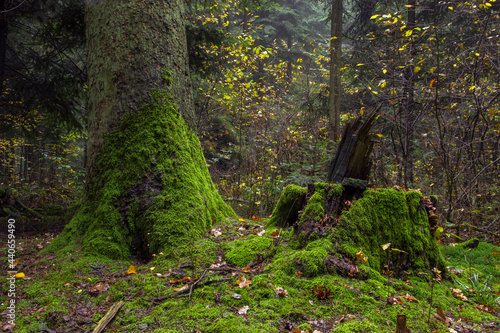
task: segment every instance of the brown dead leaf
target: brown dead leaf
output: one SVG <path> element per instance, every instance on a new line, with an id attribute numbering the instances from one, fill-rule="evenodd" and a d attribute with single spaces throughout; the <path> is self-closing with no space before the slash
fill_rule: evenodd
<path id="1" fill-rule="evenodd" d="M 483 312 L 490 313 L 494 312 L 494 308 L 492 307 L 487 306 L 480 304 L 482 305 L 475 305 L 474 308 L 478 310 Z"/>
<path id="2" fill-rule="evenodd" d="M 271 235 L 273 238 L 277 238 L 279 235 L 279 230 L 277 230 L 273 232 L 272 231 Z"/>
<path id="3" fill-rule="evenodd" d="M 440 318 L 444 321 L 446 321 L 446 317 L 443 311 L 439 306 L 436 310 L 437 310 L 437 313 Z"/>
<path id="4" fill-rule="evenodd" d="M 261 218 L 256 215 L 252 215 L 252 220 L 257 221 L 261 221 Z"/>
<path id="5" fill-rule="evenodd" d="M 192 279 L 189 277 L 184 277 L 181 279 L 175 280 L 171 280 L 170 282 L 171 284 L 175 284 L 185 282 L 187 282 L 185 281 L 190 282 Z"/>
<path id="6" fill-rule="evenodd" d="M 251 267 L 249 266 L 245 266 L 247 267 L 243 268 L 242 272 L 245 273 L 247 273 L 251 271 Z"/>
<path id="7" fill-rule="evenodd" d="M 295 274 L 296 276 L 300 277 L 304 274 L 302 272 L 298 271 L 296 271 Z"/>
<path id="8" fill-rule="evenodd" d="M 324 285 L 317 285 L 313 287 L 313 293 L 318 299 L 323 300 L 330 297 L 330 292 L 331 290 Z"/>
<path id="9" fill-rule="evenodd" d="M 288 293 L 285 289 L 281 287 L 277 287 L 274 291 L 275 292 L 275 296 L 276 298 L 280 298 L 280 297 L 284 298 L 288 297 Z"/>
<path id="10" fill-rule="evenodd" d="M 413 302 L 419 302 L 418 299 L 417 299 L 414 297 L 409 295 L 405 295 L 400 297 L 408 301 Z"/>
<path id="11" fill-rule="evenodd" d="M 110 287 L 108 283 L 104 282 L 98 282 L 97 284 L 92 287 L 89 291 L 91 293 L 98 293 L 107 291 L 109 288 Z"/>
<path id="12" fill-rule="evenodd" d="M 187 284 L 183 285 L 184 286 L 178 288 L 174 288 L 173 291 L 176 292 L 184 290 L 188 288 L 188 284 Z"/>
<path id="13" fill-rule="evenodd" d="M 245 288 L 249 286 L 252 283 L 251 280 L 246 279 L 246 277 L 242 275 L 235 283 L 240 287 L 238 288 Z"/>

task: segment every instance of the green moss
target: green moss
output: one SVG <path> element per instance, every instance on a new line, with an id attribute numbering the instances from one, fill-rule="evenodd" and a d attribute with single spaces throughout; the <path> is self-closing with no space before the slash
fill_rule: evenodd
<path id="1" fill-rule="evenodd" d="M 315 192 L 309 200 L 300 218 L 299 226 L 303 224 L 306 221 L 315 220 L 313 221 L 317 222 L 324 217 L 325 189 L 316 189 Z"/>
<path id="2" fill-rule="evenodd" d="M 235 215 L 231 208 L 224 203 L 218 194 L 211 180 L 198 139 L 185 123 L 168 93 L 158 90 L 152 93 L 151 102 L 143 107 L 143 111 L 126 116 L 116 130 L 105 137 L 105 142 L 96 159 L 95 171 L 91 180 L 85 205 L 66 227 L 62 235 L 53 242 L 48 250 L 52 251 L 60 249 L 80 239 L 84 250 L 88 252 L 118 259 L 129 259 L 131 253 L 137 253 L 145 259 L 152 253 L 171 251 L 181 244 L 200 237 L 209 228 L 214 220 L 222 220 L 229 216 Z"/>
<path id="3" fill-rule="evenodd" d="M 387 262 L 388 252 L 382 249 L 381 245 L 391 242 L 390 262 L 395 263 L 391 270 L 401 270 L 412 267 L 418 270 L 427 270 L 437 267 L 445 271 L 444 259 L 440 253 L 436 242 L 430 233 L 428 219 L 425 211 L 420 208 L 421 193 L 416 191 L 397 191 L 393 189 L 382 189 L 377 191 L 369 190 L 365 191 L 362 198 L 355 201 L 349 211 L 344 211 L 340 219 L 339 226 L 332 232 L 332 238 L 341 245 L 337 249 L 355 261 L 357 252 L 362 248 L 363 253 L 368 259 L 368 265 L 378 272 Z"/>
<path id="4" fill-rule="evenodd" d="M 301 210 L 304 204 L 307 191 L 306 187 L 302 187 L 295 185 L 291 184 L 286 186 L 281 194 L 280 198 L 273 211 L 271 218 L 269 219 L 268 226 L 285 227 L 291 226 L 294 222 L 298 220 L 299 210 Z"/>
<path id="5" fill-rule="evenodd" d="M 327 270 L 324 261 L 328 256 L 328 249 L 333 245 L 328 241 L 318 240 L 310 247 L 303 250 L 298 250 L 291 253 L 281 253 L 275 256 L 273 266 L 274 269 L 282 271 L 288 275 L 295 275 L 296 272 L 301 272 L 306 277 L 314 277 L 327 272 Z"/>
<path id="6" fill-rule="evenodd" d="M 337 333 L 350 333 L 373 332 L 380 332 L 380 327 L 367 320 L 357 321 L 359 320 L 353 320 L 355 321 L 350 321 L 343 323 L 339 326 L 332 330 L 332 332 Z"/>
<path id="7" fill-rule="evenodd" d="M 244 267 L 256 259 L 256 255 L 259 253 L 264 255 L 267 249 L 273 244 L 272 240 L 266 237 L 262 237 L 255 235 L 251 235 L 237 240 L 232 244 L 232 248 L 226 255 L 226 259 L 228 263 L 236 265 L 240 267 Z"/>

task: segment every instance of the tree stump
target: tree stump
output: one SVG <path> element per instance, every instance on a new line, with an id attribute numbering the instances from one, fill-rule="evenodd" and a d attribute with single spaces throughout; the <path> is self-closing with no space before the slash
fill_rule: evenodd
<path id="1" fill-rule="evenodd" d="M 358 179 L 367 181 L 370 174 L 371 164 L 370 154 L 373 148 L 373 142 L 369 133 L 373 122 L 377 117 L 380 104 L 368 115 L 366 121 L 362 122 L 362 117 L 357 118 L 354 122 L 346 125 L 336 154 L 330 165 L 327 182 L 340 183 L 347 178 Z"/>

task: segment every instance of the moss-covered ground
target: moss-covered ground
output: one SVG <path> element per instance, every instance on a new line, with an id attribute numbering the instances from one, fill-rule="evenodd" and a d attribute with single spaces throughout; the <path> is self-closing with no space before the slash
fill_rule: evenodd
<path id="1" fill-rule="evenodd" d="M 352 332 L 395 332 L 397 315 L 407 315 L 407 327 L 413 332 L 491 332 L 500 330 L 499 308 L 500 272 L 499 247 L 484 243 L 439 247 L 449 268 L 442 281 L 436 281 L 432 272 L 416 273 L 397 279 L 373 272 L 364 280 L 329 273 L 324 261 L 333 245 L 326 239 L 319 239 L 300 249 L 289 246 L 293 236 L 291 231 L 265 227 L 265 221 L 243 221 L 232 218 L 216 224 L 204 237 L 182 245 L 167 253 L 157 253 L 153 260 L 147 263 L 120 261 L 84 254 L 78 244 L 57 253 L 39 253 L 53 239 L 51 235 L 28 239 L 18 239 L 16 257 L 20 260 L 15 270 L 26 275 L 15 280 L 16 306 L 15 332 L 90 332 L 115 302 L 124 301 L 123 305 L 107 328 L 106 332 Z M 2 282 L 0 293 L 2 308 L 2 329 L 9 329 L 7 321 L 8 284 Z M 138 273 L 126 274 L 130 265 L 134 265 Z M 190 295 L 188 288 L 197 282 Z M 7 264 L 7 256 L 1 260 Z M 5 257 L 6 248 L 1 251 Z"/>

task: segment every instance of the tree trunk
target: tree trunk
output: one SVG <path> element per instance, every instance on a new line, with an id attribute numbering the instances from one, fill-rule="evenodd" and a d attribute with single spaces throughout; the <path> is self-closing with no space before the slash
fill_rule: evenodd
<path id="1" fill-rule="evenodd" d="M 405 81 L 404 94 L 405 98 L 404 113 L 404 134 L 402 150 L 404 179 L 404 185 L 408 188 L 412 186 L 413 180 L 413 158 L 415 148 L 413 144 L 416 118 L 414 102 L 414 94 L 415 68 L 412 63 L 411 65 L 406 66 L 404 73 Z M 415 0 L 408 0 L 408 8 L 407 12 L 408 20 L 407 27 L 409 30 L 414 29 L 416 24 L 415 9 Z M 415 50 L 412 36 L 409 45 L 410 60 L 415 54 Z"/>
<path id="2" fill-rule="evenodd" d="M 169 250 L 203 234 L 214 221 L 235 213 L 220 198 L 210 178 L 199 140 L 190 128 L 193 118 L 193 106 L 189 79 L 185 30 L 183 22 L 183 2 L 179 0 L 152 1 L 138 0 L 86 0 L 86 15 L 88 52 L 89 134 L 85 204 L 53 244 L 50 250 L 62 248 L 80 238 L 84 250 L 114 258 L 128 259 L 132 253 L 145 260 L 151 259 L 151 254 Z"/>
<path id="3" fill-rule="evenodd" d="M 332 0 L 331 25 L 330 61 L 330 82 L 329 87 L 330 91 L 329 100 L 329 118 L 331 139 L 336 141 L 339 137 L 340 129 L 340 107 L 341 85 L 341 74 L 340 70 L 341 66 L 341 58 L 342 52 L 341 48 L 342 44 L 342 13 L 343 9 L 342 0 Z"/>

